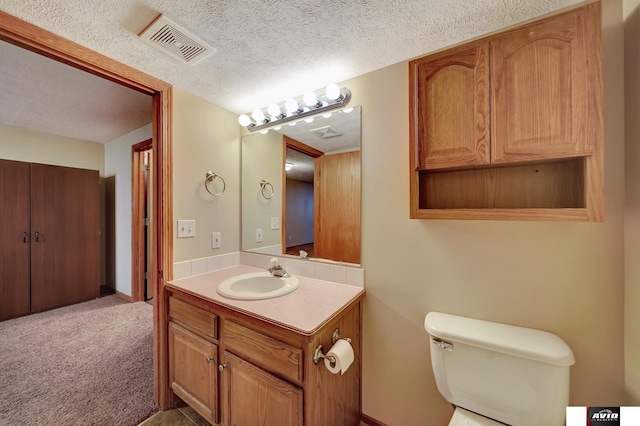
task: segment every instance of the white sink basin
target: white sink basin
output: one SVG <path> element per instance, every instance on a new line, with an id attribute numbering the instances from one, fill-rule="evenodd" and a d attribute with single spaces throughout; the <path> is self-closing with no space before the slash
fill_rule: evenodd
<path id="1" fill-rule="evenodd" d="M 286 278 L 276 277 L 267 272 L 260 272 L 240 275 L 227 279 L 218 286 L 217 292 L 222 295 L 229 298 L 245 300 L 258 300 L 278 297 L 289 293 L 297 289 L 299 285 L 299 281 L 296 277 L 290 276 Z"/>

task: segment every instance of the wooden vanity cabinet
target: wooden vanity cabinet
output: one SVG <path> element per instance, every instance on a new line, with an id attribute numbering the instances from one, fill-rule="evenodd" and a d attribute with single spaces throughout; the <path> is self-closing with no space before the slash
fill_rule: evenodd
<path id="1" fill-rule="evenodd" d="M 411 218 L 603 221 L 603 114 L 601 32 L 601 5 L 597 1 L 577 9 L 410 62 L 411 189 Z"/>
<path id="2" fill-rule="evenodd" d="M 169 358 L 169 383 L 174 393 L 211 423 L 218 423 L 218 364 L 217 315 L 172 296 L 169 300 L 170 322 L 168 326 Z"/>
<path id="3" fill-rule="evenodd" d="M 169 349 L 171 357 L 169 378 L 173 392 L 210 422 L 215 423 L 217 418 L 217 367 L 217 356 L 218 350 L 217 345 L 199 337 L 186 329 L 174 323 L 169 324 Z"/>
<path id="4" fill-rule="evenodd" d="M 360 298 L 352 302 L 312 334 L 307 334 L 207 301 L 175 289 L 169 288 L 169 361 L 171 390 L 212 424 L 229 425 L 320 426 L 359 425 L 360 413 L 360 321 L 361 311 Z M 343 337 L 349 337 L 357 358 L 344 375 L 332 375 L 324 366 L 322 360 L 317 366 L 313 361 L 313 353 L 320 343 L 327 351 L 332 345 L 332 333 L 339 328 Z"/>

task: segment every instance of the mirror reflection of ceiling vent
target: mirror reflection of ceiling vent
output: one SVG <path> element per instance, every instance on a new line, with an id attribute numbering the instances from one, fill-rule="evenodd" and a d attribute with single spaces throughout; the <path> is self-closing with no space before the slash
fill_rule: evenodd
<path id="1" fill-rule="evenodd" d="M 194 64 L 209 56 L 215 52 L 213 48 L 197 37 L 179 26 L 164 15 L 159 15 L 139 36 L 139 38 L 175 58 L 185 63 Z"/>
<path id="2" fill-rule="evenodd" d="M 310 132 L 312 132 L 323 138 L 329 138 L 333 137 L 340 136 L 342 133 L 335 129 L 330 126 L 326 126 L 322 127 L 310 130 Z"/>

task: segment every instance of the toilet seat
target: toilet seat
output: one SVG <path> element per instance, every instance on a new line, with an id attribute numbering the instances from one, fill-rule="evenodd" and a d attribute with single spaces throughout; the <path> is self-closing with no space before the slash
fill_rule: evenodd
<path id="1" fill-rule="evenodd" d="M 503 424 L 479 415 L 459 407 L 457 407 L 454 412 L 453 416 L 447 426 L 506 426 Z"/>

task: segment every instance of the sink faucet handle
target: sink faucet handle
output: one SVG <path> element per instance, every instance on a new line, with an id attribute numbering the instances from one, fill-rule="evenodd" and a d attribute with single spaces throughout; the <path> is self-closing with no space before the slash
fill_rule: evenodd
<path id="1" fill-rule="evenodd" d="M 279 261 L 277 257 L 274 257 L 270 260 L 272 267 L 279 267 Z"/>

